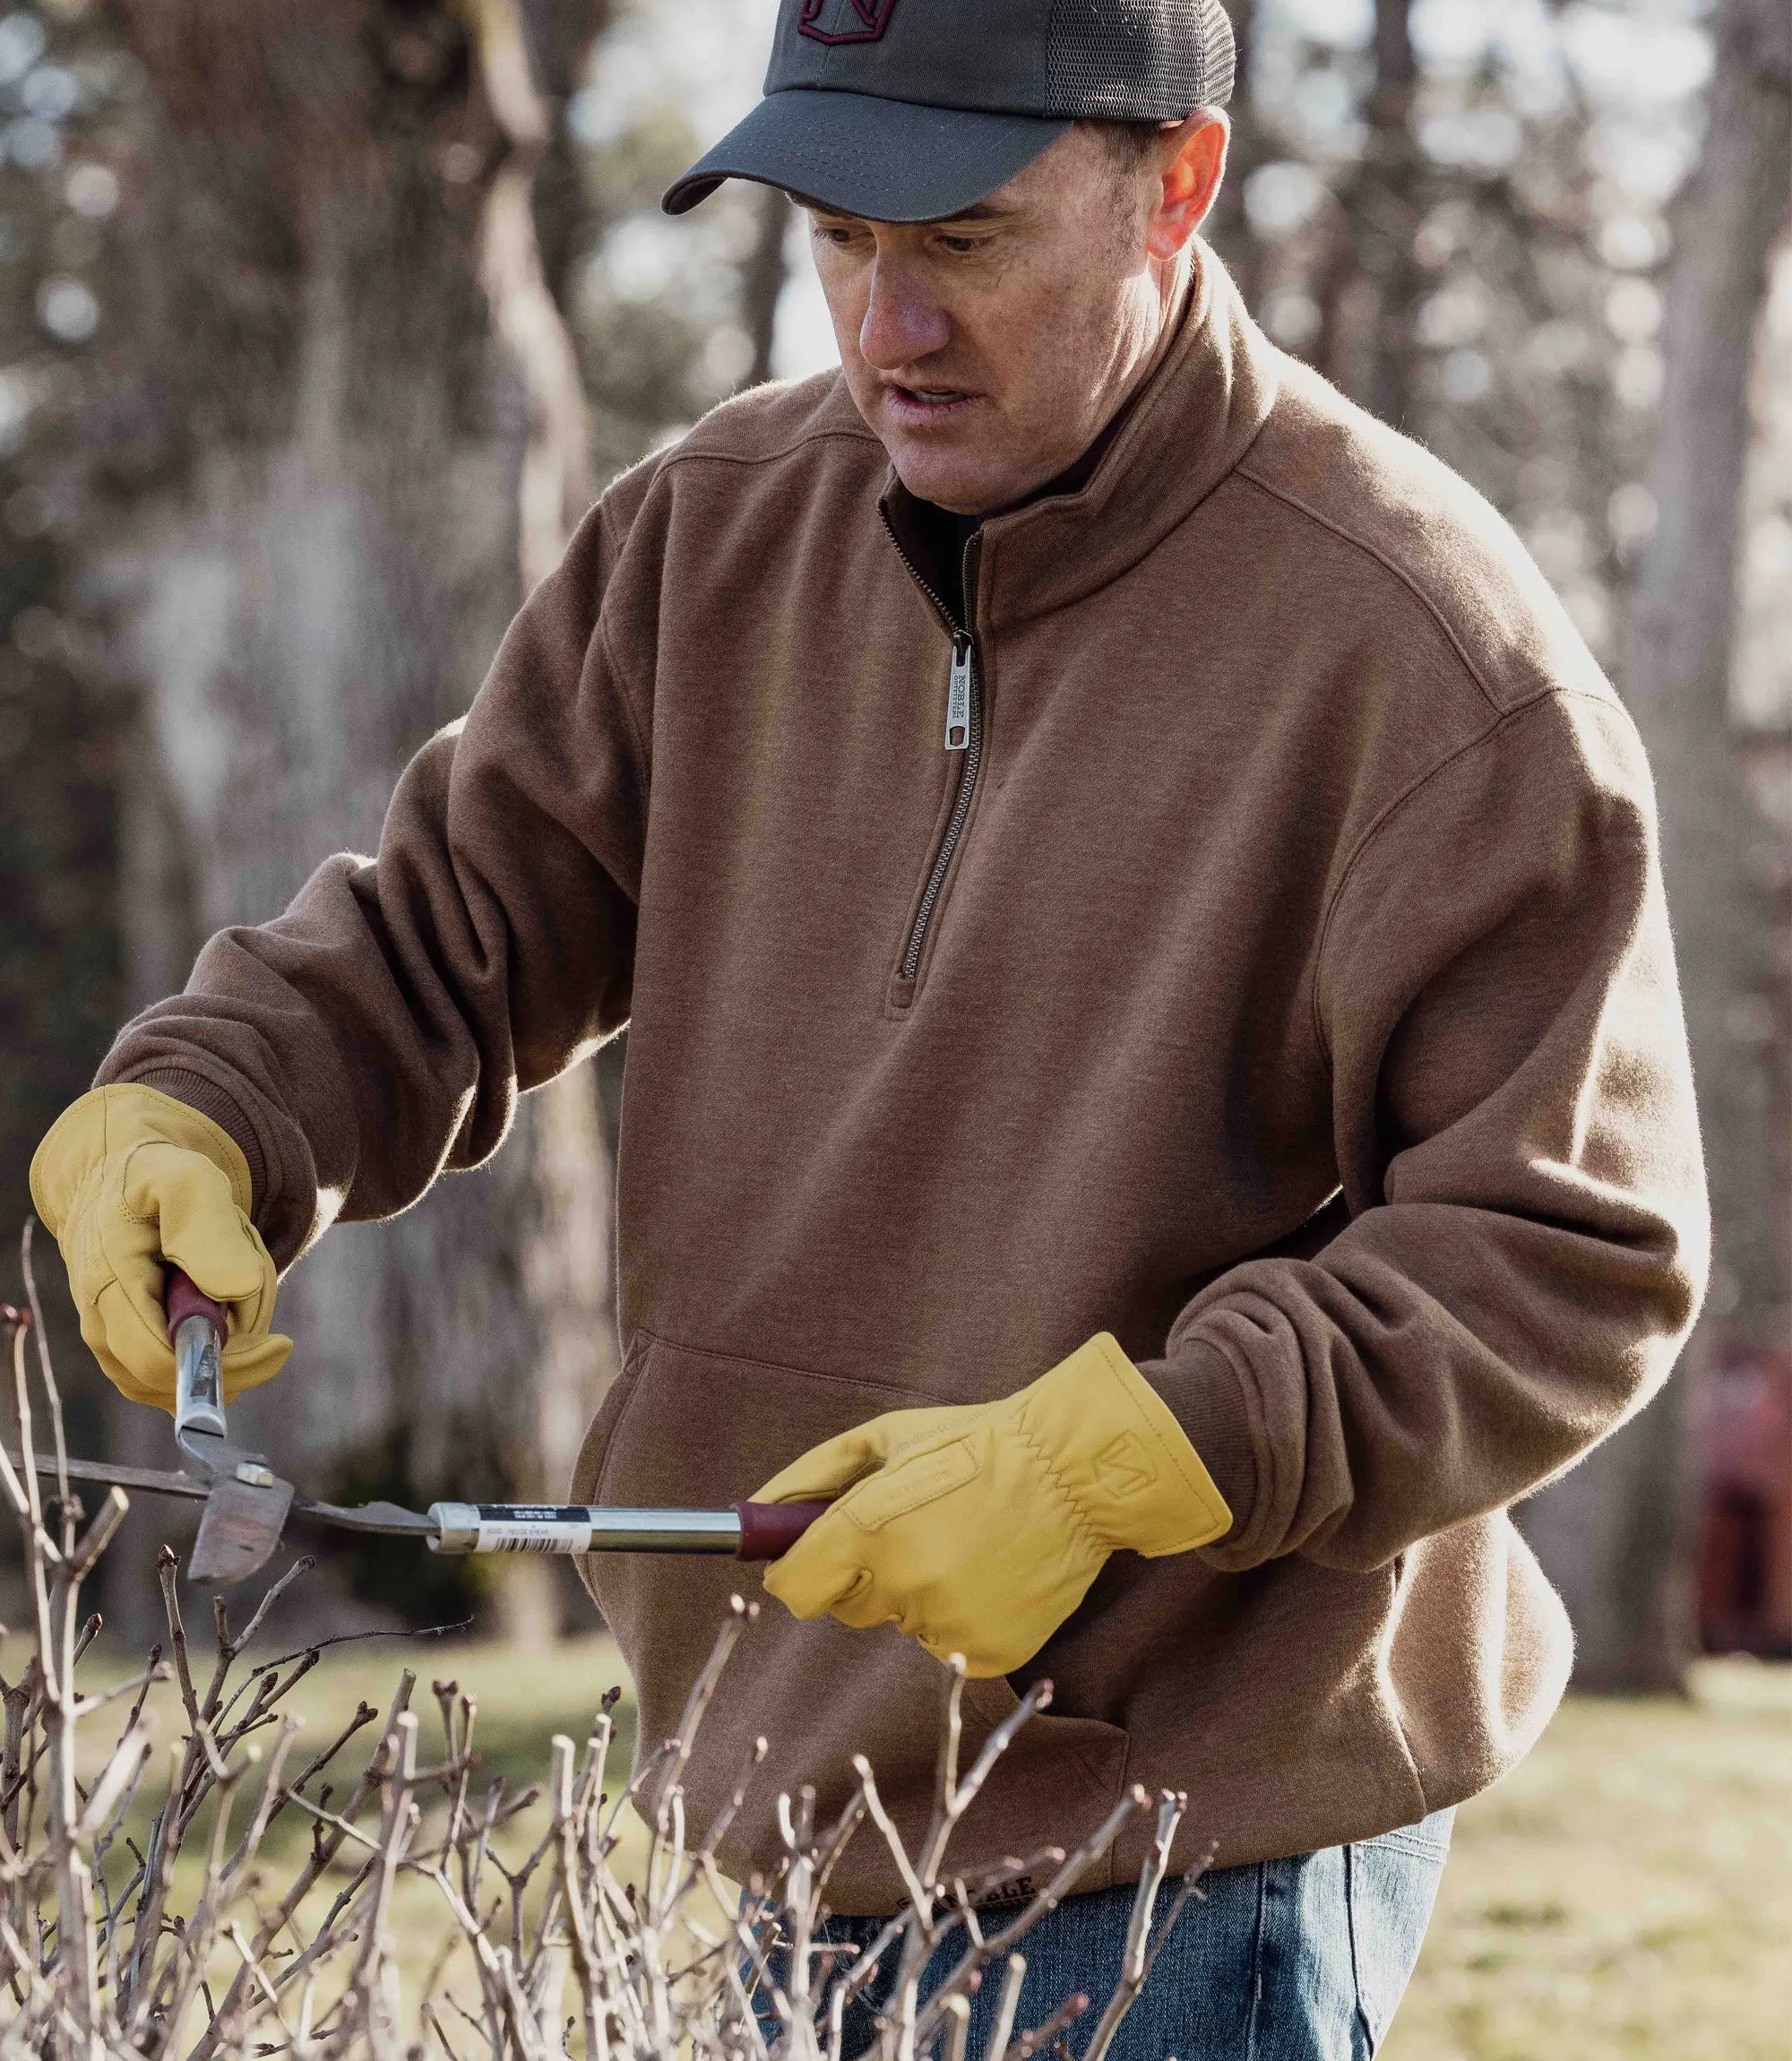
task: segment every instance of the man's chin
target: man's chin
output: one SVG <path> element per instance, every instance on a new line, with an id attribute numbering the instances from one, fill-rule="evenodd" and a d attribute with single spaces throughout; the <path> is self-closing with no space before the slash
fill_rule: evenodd
<path id="1" fill-rule="evenodd" d="M 978 517 L 1010 504 L 1018 496 L 1009 484 L 1012 469 L 966 452 L 950 452 L 935 445 L 917 446 L 908 441 L 886 440 L 886 447 L 900 480 L 910 494 L 956 514 Z"/>

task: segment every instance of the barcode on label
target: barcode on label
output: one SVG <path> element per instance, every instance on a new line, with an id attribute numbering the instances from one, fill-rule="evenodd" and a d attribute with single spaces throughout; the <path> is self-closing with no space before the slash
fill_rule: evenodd
<path id="1" fill-rule="evenodd" d="M 590 1522 L 546 1521 L 522 1523 L 480 1522 L 476 1549 L 480 1552 L 532 1552 L 548 1554 L 571 1554 L 586 1552 L 590 1547 L 591 1529 Z"/>

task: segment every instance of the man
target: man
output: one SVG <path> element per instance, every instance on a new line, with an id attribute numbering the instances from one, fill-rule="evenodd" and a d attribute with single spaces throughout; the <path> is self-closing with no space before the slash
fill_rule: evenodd
<path id="1" fill-rule="evenodd" d="M 499 1143 L 515 1099 L 632 1022 L 619 1205 L 624 1369 L 578 1460 L 577 1497 L 642 1503 L 837 1496 L 785 1560 L 691 1772 L 696 1818 L 723 1798 L 757 1732 L 772 1756 L 723 1854 L 738 1875 L 776 1859 L 775 1796 L 806 1781 L 837 1802 L 857 1749 L 911 1837 L 930 1796 L 945 1656 L 967 1656 L 969 1722 L 984 1734 L 1044 1675 L 1056 1695 L 1001 1763 L 965 1832 L 965 1876 L 1081 1837 L 1132 1782 L 1190 1794 L 1178 1867 L 1218 1842 L 1210 1902 L 1183 1924 L 1116 2052 L 1289 2060 L 1373 2053 L 1417 1953 L 1456 1805 L 1514 1764 L 1546 1722 L 1569 1669 L 1567 1624 L 1505 1512 L 1641 1404 L 1666 1375 L 1697 1308 L 1708 1228 L 1646 768 L 1624 713 L 1516 539 L 1461 482 L 1266 343 L 1196 231 L 1223 171 L 1231 37 L 1214 1 L 786 0 L 762 105 L 668 194 L 676 212 L 731 175 L 782 185 L 807 205 L 842 372 L 741 397 L 614 485 L 516 622 L 469 718 L 424 748 L 399 785 L 376 860 L 332 860 L 277 922 L 214 938 L 184 993 L 140 1017 L 39 1152 L 33 1192 L 67 1253 L 89 1342 L 128 1393 L 167 1402 L 159 1268 L 168 1258 L 234 1309 L 226 1373 L 240 1387 L 275 1372 L 274 1278 L 334 1216 L 382 1217 Z M 668 1732 L 737 1570 L 642 1557 L 593 1563 L 587 1576 L 636 1674 L 645 1739 Z M 1029 2006 L 1112 1986 L 1144 1824 L 1031 1946 Z M 857 1939 L 901 1894 L 879 1844 L 857 1842 L 831 1892 Z"/>

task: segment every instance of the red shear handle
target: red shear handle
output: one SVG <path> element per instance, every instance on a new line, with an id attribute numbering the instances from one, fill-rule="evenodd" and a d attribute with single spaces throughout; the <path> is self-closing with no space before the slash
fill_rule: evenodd
<path id="1" fill-rule="evenodd" d="M 228 1336 L 228 1318 L 226 1307 L 206 1297 L 180 1269 L 170 1266 L 166 1270 L 164 1300 L 168 1333 L 171 1341 L 182 1322 L 197 1315 L 207 1318 L 218 1331 L 220 1343 Z"/>
<path id="2" fill-rule="evenodd" d="M 742 1529 L 737 1557 L 745 1561 L 767 1561 L 781 1557 L 830 1505 L 826 1501 L 816 1501 L 770 1504 L 747 1501 L 735 1505 Z"/>

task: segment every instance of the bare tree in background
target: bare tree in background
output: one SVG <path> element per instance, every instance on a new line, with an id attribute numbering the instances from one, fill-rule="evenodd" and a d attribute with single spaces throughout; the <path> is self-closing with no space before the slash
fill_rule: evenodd
<path id="1" fill-rule="evenodd" d="M 1742 487 L 1750 433 L 1747 395 L 1771 246 L 1786 226 L 1792 153 L 1792 13 L 1782 0 L 1725 0 L 1716 21 L 1717 59 L 1703 157 L 1681 201 L 1667 302 L 1661 435 L 1650 482 L 1659 518 L 1636 580 L 1625 692 L 1655 769 L 1663 848 L 1712 1191 L 1716 1256 L 1710 1308 L 1687 1366 L 1693 1380 L 1717 1329 L 1764 1346 L 1763 1325 L 1788 1299 L 1774 1245 L 1769 1084 L 1754 1024 L 1764 972 L 1763 846 L 1767 834 L 1744 780 L 1728 711 Z M 1684 1578 L 1687 1496 L 1680 1479 L 1684 1378 L 1527 1512 L 1527 1531 L 1575 1617 L 1582 1682 L 1627 1689 L 1678 1686 L 1690 1649 L 1691 1624 Z"/>
<path id="2" fill-rule="evenodd" d="M 464 7 L 339 0 L 297 11 L 260 0 L 121 0 L 117 17 L 153 91 L 135 244 L 137 375 L 115 454 L 116 546 L 102 568 L 122 664 L 147 697 L 126 823 L 124 923 L 134 1002 L 178 987 L 202 936 L 226 923 L 265 920 L 332 849 L 372 849 L 394 779 L 417 745 L 465 708 L 524 589 L 552 565 L 590 493 L 584 417 L 574 358 L 539 259 L 530 198 L 556 120 L 539 81 L 570 78 L 602 13 L 602 0 L 479 0 Z M 614 1361 L 607 1151 L 591 1071 L 583 1069 L 527 1105 L 516 1136 L 487 1169 L 445 1184 L 396 1224 L 338 1229 L 287 1282 L 280 1314 L 299 1346 L 273 1395 L 243 1406 L 244 1431 L 302 1459 L 306 1478 L 383 1480 L 420 1496 L 554 1488 Z M 526 1576 L 512 1605 L 539 1631 L 555 1601 Z M 159 1425 L 121 1405 L 117 1442 L 156 1444 Z"/>
<path id="3" fill-rule="evenodd" d="M 1248 306 L 1255 310 L 1262 298 L 1262 248 L 1250 238 L 1245 220 L 1244 191 L 1250 176 L 1267 157 L 1267 140 L 1258 112 L 1254 88 L 1254 64 L 1257 29 L 1257 0 L 1229 0 L 1227 11 L 1233 26 L 1236 48 L 1236 69 L 1233 93 L 1228 108 L 1230 127 L 1226 174 L 1212 211 L 1202 231 L 1221 256 Z"/>
<path id="4" fill-rule="evenodd" d="M 1363 154 L 1338 194 L 1339 205 L 1331 213 L 1335 249 L 1321 287 L 1322 319 L 1315 360 L 1336 384 L 1374 413 L 1397 427 L 1408 427 L 1415 383 L 1417 306 L 1427 282 L 1414 251 L 1421 218 L 1421 163 L 1412 127 L 1418 69 L 1410 32 L 1409 0 L 1376 0 L 1374 46 L 1374 82 L 1366 107 L 1367 140 Z"/>
<path id="5" fill-rule="evenodd" d="M 575 347 L 545 273 L 533 204 L 538 177 L 563 130 L 537 76 L 565 91 L 597 27 L 598 0 L 536 0 L 532 38 L 516 0 L 472 0 L 469 6 L 481 82 L 506 145 L 486 198 L 480 272 L 495 329 L 523 380 L 530 411 L 521 474 L 518 572 L 524 594 L 557 566 L 574 526 L 593 498 L 588 418 Z M 595 1071 L 577 1068 L 541 1090 L 529 1110 L 538 1218 L 523 1251 L 524 1281 L 539 1338 L 538 1355 L 523 1391 L 532 1407 L 509 1456 L 513 1490 L 534 1500 L 558 1500 L 590 1417 L 618 1369 L 612 1280 L 614 1180 Z M 526 1559 L 504 1576 L 511 1629 L 532 1643 L 556 1632 L 564 1573 L 547 1561 Z"/>
<path id="6" fill-rule="evenodd" d="M 752 345 L 752 360 L 745 384 L 755 385 L 771 380 L 778 306 L 788 273 L 787 247 L 791 215 L 790 203 L 782 191 L 768 186 L 754 193 L 755 235 L 741 268 L 742 319 Z"/>

